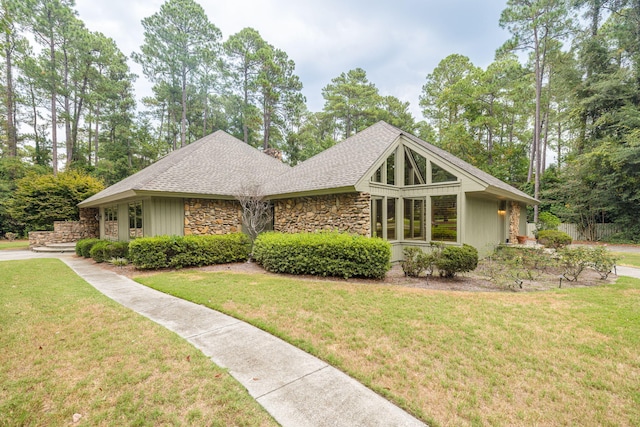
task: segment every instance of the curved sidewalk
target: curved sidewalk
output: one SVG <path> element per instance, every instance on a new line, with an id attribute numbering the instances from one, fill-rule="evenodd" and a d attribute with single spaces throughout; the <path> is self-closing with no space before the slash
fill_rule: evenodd
<path id="1" fill-rule="evenodd" d="M 0 261 L 36 258 L 58 257 L 91 285 L 110 298 L 173 331 L 190 342 L 220 367 L 226 368 L 273 417 L 284 427 L 347 426 L 424 426 L 423 423 L 345 374 L 317 358 L 259 329 L 239 320 L 199 305 L 165 294 L 142 285 L 128 278 L 95 266 L 92 262 L 72 255 L 41 255 L 26 251 L 0 251 Z"/>

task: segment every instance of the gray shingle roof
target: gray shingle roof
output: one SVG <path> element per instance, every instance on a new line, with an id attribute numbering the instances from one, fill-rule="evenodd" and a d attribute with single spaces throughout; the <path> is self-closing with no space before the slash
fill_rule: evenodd
<path id="1" fill-rule="evenodd" d="M 81 202 L 80 206 L 95 205 L 106 199 L 117 199 L 118 195 L 131 196 L 131 192 L 154 192 L 216 196 L 236 196 L 248 185 L 262 184 L 262 194 L 274 196 L 347 188 L 355 186 L 399 137 L 404 136 L 434 155 L 458 167 L 490 187 L 512 193 L 527 201 L 536 202 L 529 195 L 486 173 L 449 153 L 395 127 L 381 121 L 292 168 L 278 160 L 263 153 L 222 131 L 218 131 L 195 142 L 171 153 L 148 167 Z"/>
<path id="2" fill-rule="evenodd" d="M 338 188 L 353 186 L 362 178 L 367 171 L 402 133 L 396 128 L 383 122 L 371 126 L 294 167 L 276 181 L 269 182 L 264 187 L 264 194 L 275 195 Z"/>
<path id="3" fill-rule="evenodd" d="M 131 176 L 109 187 L 84 201 L 79 205 L 92 204 L 97 201 L 131 191 L 152 191 L 174 193 L 231 196 L 238 194 L 245 185 L 256 185 L 273 179 L 291 169 L 289 166 L 274 158 L 265 154 L 230 135 L 222 131 L 217 131 L 169 154 L 153 164 Z"/>
<path id="4" fill-rule="evenodd" d="M 401 135 L 418 144 L 427 151 L 462 169 L 487 185 L 514 193 L 523 198 L 533 201 L 535 200 L 523 192 L 460 159 L 444 150 L 430 144 L 385 122 L 381 121 L 374 125 L 322 152 L 291 169 L 275 181 L 268 182 L 263 188 L 265 194 L 278 195 L 355 186 L 364 175 L 380 157 Z"/>

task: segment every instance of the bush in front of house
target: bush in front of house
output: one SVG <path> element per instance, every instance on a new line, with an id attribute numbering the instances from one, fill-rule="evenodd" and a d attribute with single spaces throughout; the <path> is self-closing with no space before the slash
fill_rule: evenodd
<path id="1" fill-rule="evenodd" d="M 458 273 L 473 271 L 477 268 L 478 260 L 478 251 L 472 246 L 464 243 L 463 246 L 449 246 L 444 248 L 438 257 L 435 263 L 440 275 L 440 276 L 449 278 L 453 277 Z"/>
<path id="2" fill-rule="evenodd" d="M 543 245 L 557 249 L 564 247 L 572 243 L 572 238 L 566 233 L 556 230 L 543 230 L 538 233 L 538 242 Z"/>
<path id="3" fill-rule="evenodd" d="M 139 238 L 132 241 L 129 246 L 129 256 L 132 263 L 137 269 L 181 268 L 195 266 L 201 266 L 244 261 L 248 260 L 251 245 L 249 237 L 242 233 L 233 233 L 224 235 L 176 236 L 162 236 L 146 238 Z"/>
<path id="4" fill-rule="evenodd" d="M 113 258 L 127 258 L 129 250 L 129 242 L 100 240 L 91 247 L 89 252 L 91 257 L 95 262 L 100 263 L 107 261 Z"/>
<path id="5" fill-rule="evenodd" d="M 298 274 L 305 274 L 321 276 L 378 278 L 382 278 L 390 268 L 391 247 L 389 243 L 383 239 L 358 236 L 335 232 L 307 233 L 286 234 L 274 232 L 267 232 L 258 236 L 254 243 L 253 250 L 254 259 L 267 270 L 275 273 Z"/>
<path id="6" fill-rule="evenodd" d="M 408 247 L 403 249 L 404 258 L 401 264 L 405 276 L 412 277 L 419 277 L 422 272 L 425 271 L 427 276 L 431 276 L 444 246 L 442 243 L 435 242 L 431 242 L 430 249 L 427 253 L 422 249 L 418 247 Z"/>
<path id="7" fill-rule="evenodd" d="M 97 243 L 101 240 L 97 238 L 88 238 L 80 240 L 76 243 L 75 250 L 76 255 L 81 256 L 85 258 L 91 258 L 90 252 L 91 248 Z"/>

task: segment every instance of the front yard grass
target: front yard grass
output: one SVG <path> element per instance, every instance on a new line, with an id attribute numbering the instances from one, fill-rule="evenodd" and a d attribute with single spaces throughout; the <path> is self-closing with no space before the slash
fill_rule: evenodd
<path id="1" fill-rule="evenodd" d="M 25 249 L 29 247 L 29 241 L 27 240 L 15 240 L 11 241 L 7 240 L 0 240 L 0 250 L 11 249 Z"/>
<path id="2" fill-rule="evenodd" d="M 218 310 L 249 322 L 329 362 L 432 425 L 638 425 L 640 417 L 640 281 L 621 277 L 617 284 L 543 292 L 517 293 L 436 291 L 395 286 L 329 281 L 299 280 L 271 275 L 205 272 L 196 270 L 157 274 L 136 279 L 145 285 Z"/>
<path id="3" fill-rule="evenodd" d="M 640 253 L 620 252 L 615 252 L 612 254 L 619 258 L 618 265 L 622 265 L 627 266 L 640 268 Z"/>
<path id="4" fill-rule="evenodd" d="M 105 297 L 81 279 L 57 259 L 0 262 L 0 415 L 0 426 L 122 425 L 150 426 L 163 425 L 193 425 L 276 426 L 275 422 L 227 372 L 217 367 L 198 350 L 173 333 Z M 81 414 L 79 422 L 73 423 L 74 414 Z"/>

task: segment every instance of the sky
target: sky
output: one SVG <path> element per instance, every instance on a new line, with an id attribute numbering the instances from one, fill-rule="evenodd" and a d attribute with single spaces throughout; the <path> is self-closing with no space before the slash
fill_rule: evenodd
<path id="1" fill-rule="evenodd" d="M 284 51 L 296 65 L 296 72 L 303 84 L 303 91 L 310 111 L 321 111 L 324 105 L 321 90 L 340 74 L 359 67 L 365 70 L 368 78 L 378 89 L 382 96 L 393 95 L 401 100 L 410 102 L 410 109 L 417 120 L 423 119 L 418 103 L 422 87 L 427 77 L 443 58 L 454 53 L 468 56 L 475 65 L 485 68 L 493 61 L 495 52 L 509 37 L 509 33 L 499 27 L 499 17 L 508 0 L 210 0 L 199 0 L 209 20 L 220 29 L 224 40 L 248 26 L 259 32 L 265 41 Z M 89 30 L 98 31 L 114 39 L 122 52 L 128 56 L 139 49 L 144 40 L 141 20 L 159 11 L 164 0 L 76 0 L 76 9 Z M 132 71 L 139 76 L 135 86 L 137 99 L 151 95 L 151 86 L 137 64 L 129 60 Z"/>

